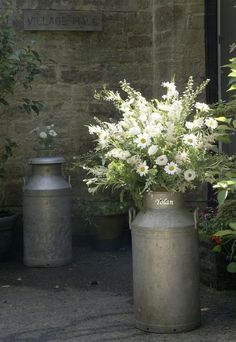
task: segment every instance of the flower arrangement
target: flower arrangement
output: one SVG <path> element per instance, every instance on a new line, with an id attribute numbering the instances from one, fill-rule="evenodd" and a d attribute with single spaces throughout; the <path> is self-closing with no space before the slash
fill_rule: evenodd
<path id="1" fill-rule="evenodd" d="M 31 132 L 36 134 L 38 142 L 41 147 L 46 149 L 49 148 L 49 149 L 53 146 L 54 140 L 57 135 L 57 134 L 54 128 L 54 124 L 51 124 L 51 125 L 40 127 L 38 127 L 32 130 Z"/>
<path id="2" fill-rule="evenodd" d="M 118 122 L 103 122 L 96 118 L 96 123 L 88 126 L 89 133 L 96 136 L 96 146 L 94 151 L 82 158 L 82 166 L 88 173 L 89 177 L 85 180 L 90 192 L 94 192 L 101 188 L 110 187 L 121 190 L 121 194 L 129 193 L 134 201 L 136 206 L 141 207 L 144 193 L 151 190 L 178 191 L 183 192 L 196 187 L 196 181 L 214 183 L 221 172 L 227 168 L 228 156 L 218 153 L 217 142 L 218 138 L 225 134 L 217 120 L 211 115 L 211 111 L 207 104 L 196 101 L 198 95 L 203 91 L 209 81 L 207 80 L 194 89 L 193 78 L 190 77 L 184 92 L 180 95 L 174 82 L 165 82 L 161 85 L 167 90 L 161 99 L 146 100 L 141 93 L 132 88 L 126 81 L 120 82 L 122 92 L 126 97 L 122 97 L 118 91 L 114 92 L 105 88 L 100 92 L 95 94 L 96 99 L 112 102 L 122 115 Z"/>

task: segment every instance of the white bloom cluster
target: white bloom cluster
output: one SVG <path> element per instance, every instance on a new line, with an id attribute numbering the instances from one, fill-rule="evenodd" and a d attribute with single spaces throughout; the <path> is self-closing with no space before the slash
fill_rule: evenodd
<path id="1" fill-rule="evenodd" d="M 195 101 L 196 97 L 206 87 L 207 81 L 200 85 L 194 93 L 193 88 L 193 81 L 191 77 L 185 91 L 180 97 L 174 82 L 163 82 L 162 86 L 166 89 L 166 93 L 161 100 L 156 99 L 148 101 L 125 81 L 121 82 L 122 91 L 128 96 L 124 99 L 117 93 L 107 90 L 102 91 L 98 98 L 114 102 L 115 107 L 121 112 L 121 117 L 118 123 L 98 122 L 94 125 L 89 125 L 89 133 L 97 135 L 97 144 L 96 149 L 103 157 L 103 161 L 107 168 L 107 173 L 103 174 L 103 184 L 107 182 L 112 185 L 129 187 L 133 184 L 143 184 L 143 189 L 147 190 L 153 187 L 163 187 L 169 190 L 184 191 L 188 188 L 193 188 L 195 179 L 204 179 L 205 175 L 202 165 L 210 154 L 208 149 L 215 149 L 216 141 L 220 133 L 217 120 L 211 114 L 211 110 L 207 104 Z M 95 183 L 99 184 L 98 177 Z"/>
<path id="2" fill-rule="evenodd" d="M 57 133 L 54 128 L 54 124 L 53 124 L 42 127 L 37 127 L 37 128 L 32 130 L 31 132 L 37 133 L 36 134 L 39 141 L 39 144 L 45 147 L 47 147 L 51 146 L 54 140 L 54 139 L 57 135 Z"/>

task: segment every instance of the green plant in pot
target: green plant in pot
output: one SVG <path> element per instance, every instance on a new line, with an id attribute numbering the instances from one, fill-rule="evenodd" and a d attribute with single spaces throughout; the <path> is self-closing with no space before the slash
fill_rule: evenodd
<path id="1" fill-rule="evenodd" d="M 85 201 L 80 201 L 79 209 L 84 219 L 87 221 L 89 230 L 89 236 L 92 247 L 97 250 L 103 251 L 107 251 L 119 249 L 122 245 L 122 243 L 125 238 L 127 239 L 128 229 L 128 212 L 129 208 L 128 203 L 125 205 L 120 203 L 119 199 L 106 198 L 104 194 L 100 194 L 95 198 L 91 198 Z"/>
<path id="2" fill-rule="evenodd" d="M 13 12 L 9 5 L 8 1 L 2 3 L 6 9 L 1 11 L 0 20 L 0 101 L 0 118 L 6 122 L 10 119 L 12 115 L 17 115 L 18 112 L 24 112 L 28 113 L 35 112 L 37 115 L 42 105 L 39 101 L 27 98 L 27 94 L 18 100 L 16 95 L 17 91 L 22 90 L 26 93 L 31 88 L 31 84 L 34 79 L 41 71 L 41 59 L 39 55 L 31 46 L 19 47 L 16 34 L 14 27 L 9 25 L 10 17 L 12 18 Z M 7 250 L 7 246 L 11 240 L 10 223 L 7 221 L 15 221 L 16 216 L 6 209 L 5 196 L 6 187 L 4 171 L 6 167 L 8 159 L 12 157 L 16 144 L 12 139 L 3 132 L 0 139 L 0 213 L 0 228 L 2 223 L 0 242 L 0 256 L 5 254 Z"/>

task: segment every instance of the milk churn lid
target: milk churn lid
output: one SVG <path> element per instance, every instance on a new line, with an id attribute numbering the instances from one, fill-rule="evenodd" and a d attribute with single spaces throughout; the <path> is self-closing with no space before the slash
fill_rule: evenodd
<path id="1" fill-rule="evenodd" d="M 66 160 L 62 157 L 39 157 L 37 158 L 33 158 L 29 159 L 28 163 L 31 164 L 59 164 L 66 163 Z"/>

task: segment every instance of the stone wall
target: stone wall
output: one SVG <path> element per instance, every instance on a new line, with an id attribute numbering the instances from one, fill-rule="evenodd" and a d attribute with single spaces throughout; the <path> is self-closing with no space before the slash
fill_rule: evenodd
<path id="1" fill-rule="evenodd" d="M 33 135 L 29 133 L 32 129 L 42 124 L 54 123 L 58 133 L 57 154 L 64 156 L 70 162 L 74 156 L 86 151 L 90 145 L 85 125 L 92 121 L 94 115 L 99 115 L 104 118 L 116 115 L 109 106 L 96 102 L 93 97 L 95 89 L 101 89 L 105 83 L 110 88 L 116 89 L 120 80 L 125 79 L 142 92 L 149 98 L 157 96 L 160 90 L 159 84 L 164 80 L 168 80 L 175 74 L 177 83 L 182 85 L 191 74 L 200 81 L 204 77 L 204 1 L 158 0 L 90 0 L 50 1 L 20 0 L 12 2 L 17 6 L 17 18 L 15 22 L 18 34 L 19 44 L 26 44 L 34 40 L 34 47 L 56 63 L 49 63 L 42 76 L 38 77 L 34 84 L 30 95 L 34 98 L 43 100 L 45 106 L 39 117 L 31 116 L 27 114 L 19 113 L 14 117 L 1 123 L 1 130 L 14 137 L 18 145 L 15 157 L 9 161 L 7 171 L 7 189 L 6 205 L 19 208 L 22 204 L 21 188 L 22 184 L 22 179 L 29 171 L 27 167 L 27 158 L 35 156 Z M 102 11 L 103 19 L 103 31 L 91 32 L 32 32 L 23 30 L 22 9 L 75 10 Z M 74 198 L 84 196 L 80 181 L 83 175 L 76 175 L 72 173 L 72 181 Z M 15 96 L 21 96 L 19 91 Z"/>
<path id="2" fill-rule="evenodd" d="M 170 79 L 174 76 L 177 83 L 181 87 L 191 74 L 197 82 L 201 82 L 205 77 L 205 41 L 204 36 L 205 32 L 204 27 L 204 0 L 197 1 L 189 0 L 160 0 L 158 1 L 153 1 L 153 45 L 154 87 L 154 95 L 160 93 L 160 83 L 166 79 Z"/>

